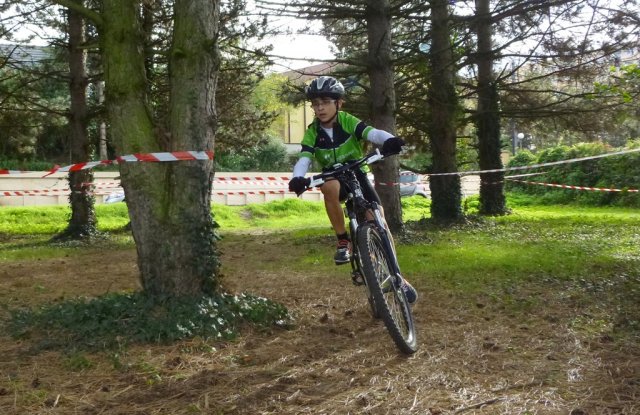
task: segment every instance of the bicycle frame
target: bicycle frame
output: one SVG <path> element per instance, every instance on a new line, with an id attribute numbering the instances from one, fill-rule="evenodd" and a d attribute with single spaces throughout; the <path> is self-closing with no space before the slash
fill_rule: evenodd
<path id="1" fill-rule="evenodd" d="M 352 239 L 353 252 L 351 256 L 352 278 L 355 285 L 366 285 L 369 304 L 374 317 L 382 319 L 391 337 L 401 351 L 408 354 L 414 353 L 417 349 L 417 340 L 412 313 L 402 286 L 404 282 L 401 275 L 392 238 L 382 214 L 380 204 L 365 198 L 356 172 L 363 164 L 377 161 L 385 157 L 377 151 L 356 161 L 335 165 L 333 169 L 313 177 L 307 188 L 322 185 L 329 178 L 338 180 L 347 194 L 344 203 L 349 229 Z"/>
<path id="2" fill-rule="evenodd" d="M 365 164 L 371 164 L 385 157 L 377 150 L 358 160 L 343 164 L 335 165 L 333 169 L 312 177 L 309 187 L 319 186 L 323 184 L 327 178 L 333 178 L 339 181 L 343 187 L 347 190 L 347 197 L 343 202 L 348 220 L 350 233 L 353 239 L 357 234 L 357 230 L 361 223 L 367 221 L 375 223 L 380 230 L 383 237 L 384 248 L 390 253 L 392 271 L 394 275 L 400 276 L 400 271 L 399 266 L 388 228 L 380 210 L 378 203 L 365 199 L 359 182 L 354 171 Z M 353 271 L 359 271 L 360 266 L 352 256 L 351 264 Z M 367 219 L 368 212 L 372 217 Z"/>

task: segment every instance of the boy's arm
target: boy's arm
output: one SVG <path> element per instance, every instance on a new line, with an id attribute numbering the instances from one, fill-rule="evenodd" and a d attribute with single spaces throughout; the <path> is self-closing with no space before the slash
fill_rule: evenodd
<path id="1" fill-rule="evenodd" d="M 353 131 L 356 137 L 361 140 L 364 139 L 371 142 L 376 145 L 381 146 L 388 138 L 394 137 L 394 135 L 383 130 L 377 129 L 368 125 L 354 116 L 348 113 L 343 113 L 343 121 L 348 131 Z"/>
<path id="2" fill-rule="evenodd" d="M 366 139 L 376 145 L 381 146 L 385 141 L 394 136 L 391 134 L 383 130 L 372 128 L 367 133 Z"/>
<path id="3" fill-rule="evenodd" d="M 306 174 L 311 164 L 311 160 L 310 158 L 305 156 L 301 156 L 295 165 L 293 169 L 293 172 L 292 177 L 304 177 Z"/>

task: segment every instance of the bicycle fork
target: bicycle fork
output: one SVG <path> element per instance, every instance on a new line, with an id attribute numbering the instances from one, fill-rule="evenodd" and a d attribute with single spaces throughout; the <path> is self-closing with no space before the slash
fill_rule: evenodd
<path id="1" fill-rule="evenodd" d="M 351 275 L 352 281 L 354 285 L 358 286 L 365 285 L 365 280 L 362 274 L 359 256 L 360 255 L 356 239 L 356 234 L 358 227 L 358 223 L 355 214 L 349 209 L 345 209 L 345 213 L 349 221 L 349 226 L 350 234 L 352 241 L 352 253 L 350 262 L 352 270 Z"/>

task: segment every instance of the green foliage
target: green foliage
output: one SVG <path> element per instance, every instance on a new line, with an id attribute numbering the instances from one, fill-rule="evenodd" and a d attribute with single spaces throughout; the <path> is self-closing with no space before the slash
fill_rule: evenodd
<path id="1" fill-rule="evenodd" d="M 518 152 L 515 156 L 510 159 L 508 165 L 509 167 L 524 166 L 535 163 L 537 159 L 535 155 L 531 151 L 527 150 L 523 150 Z"/>
<path id="2" fill-rule="evenodd" d="M 612 75 L 607 83 L 599 82 L 595 82 L 595 95 L 611 95 L 619 97 L 624 103 L 632 103 L 635 97 L 640 91 L 640 67 L 636 64 L 630 64 L 619 68 L 615 67 L 611 67 L 611 75 Z"/>
<path id="3" fill-rule="evenodd" d="M 431 200 L 420 196 L 414 196 L 410 197 L 405 197 L 401 198 L 401 202 L 403 214 L 403 221 L 416 221 L 430 216 Z"/>
<path id="4" fill-rule="evenodd" d="M 260 141 L 256 144 L 243 148 L 234 148 L 227 150 L 218 151 L 216 154 L 216 169 L 219 171 L 267 171 L 271 172 L 290 171 L 291 165 L 284 144 L 278 139 L 272 137 L 265 141 Z"/>
<path id="5" fill-rule="evenodd" d="M 0 234 L 18 234 L 23 235 L 46 234 L 53 234 L 63 231 L 67 225 L 70 210 L 69 206 L 63 206 L 39 206 L 17 207 L 4 207 L 0 208 Z M 98 230 L 108 232 L 121 230 L 129 221 L 128 212 L 125 204 L 108 204 L 96 205 L 96 214 L 98 218 Z"/>
<path id="6" fill-rule="evenodd" d="M 525 180 L 540 182 L 599 188 L 636 189 L 640 188 L 640 153 L 636 152 L 627 154 L 569 163 L 541 168 L 544 173 Z M 579 203 L 589 205 L 603 205 L 640 206 L 640 197 L 639 193 L 588 191 L 582 190 L 562 189 L 537 185 L 516 183 L 507 181 L 507 189 L 539 196 L 539 203 L 549 204 L 566 203 Z M 624 148 L 615 149 L 601 143 L 580 143 L 573 146 L 558 146 L 541 151 L 536 157 L 530 152 L 520 152 L 509 162 L 508 167 L 554 162 L 564 160 L 593 156 L 623 150 Z M 639 148 L 640 139 L 628 142 L 625 148 L 630 149 Z"/>
<path id="7" fill-rule="evenodd" d="M 65 154 L 66 128 L 66 113 L 69 103 L 68 80 L 59 74 L 69 71 L 64 62 L 56 59 L 57 51 L 53 48 L 38 48 L 46 55 L 40 62 L 30 63 L 20 62 L 24 60 L 29 62 L 33 47 L 22 46 L 15 49 L 10 47 L 3 48 L 2 53 L 6 53 L 10 56 L 0 56 L 0 94 L 3 98 L 0 103 L 0 153 L 3 157 L 19 160 L 29 160 L 35 158 L 56 158 Z"/>
<path id="8" fill-rule="evenodd" d="M 605 320 L 614 332 L 622 334 L 631 331 L 635 337 L 640 330 L 640 314 L 637 305 L 640 301 L 640 256 L 638 249 L 640 238 L 637 229 L 640 213 L 638 209 L 611 207 L 550 206 L 528 205 L 534 198 L 508 199 L 513 211 L 511 215 L 473 220 L 450 227 L 424 226 L 424 222 L 407 224 L 417 242 L 398 244 L 398 254 L 403 273 L 419 290 L 436 286 L 449 291 L 451 296 L 489 297 L 486 301 L 510 312 L 534 312 L 543 310 L 544 301 L 554 300 L 573 308 L 572 304 L 579 301 L 591 308 L 583 314 L 589 326 Z"/>
<path id="9" fill-rule="evenodd" d="M 217 204 L 212 205 L 212 211 L 218 224 L 223 231 L 256 227 L 262 227 L 270 229 L 297 227 L 306 227 L 329 226 L 322 202 L 314 202 L 306 201 L 296 198 L 288 198 L 267 203 L 251 204 L 244 206 L 229 206 Z M 0 234 L 17 235 L 49 235 L 57 233 L 64 229 L 70 211 L 68 206 L 34 206 L 30 207 L 0 207 Z M 127 208 L 124 203 L 96 205 L 96 214 L 98 221 L 98 229 L 103 232 L 117 232 L 122 231 L 129 221 Z"/>
<path id="10" fill-rule="evenodd" d="M 314 202 L 304 201 L 297 198 L 288 198 L 282 200 L 258 204 L 250 204 L 244 207 L 240 213 L 251 226 L 270 229 L 286 229 L 306 227 L 326 227 L 330 226 L 324 207 L 323 202 Z"/>
<path id="11" fill-rule="evenodd" d="M 3 169 L 13 170 L 34 171 L 47 171 L 51 170 L 54 166 L 53 162 L 48 161 L 26 160 L 11 159 L 7 159 L 0 157 L 0 168 Z"/>
<path id="12" fill-rule="evenodd" d="M 120 294 L 112 293 L 98 298 L 69 300 L 61 303 L 46 305 L 36 309 L 11 310 L 11 316 L 7 327 L 12 336 L 19 339 L 31 339 L 42 349 L 61 348 L 76 350 L 114 349 L 134 343 L 165 343 L 197 337 L 214 340 L 234 339 L 242 325 L 249 324 L 264 328 L 289 326 L 293 320 L 284 306 L 264 298 L 246 294 L 237 295 L 223 294 L 198 298 L 177 298 L 160 302 L 141 293 Z M 91 364 L 79 355 L 69 360 L 69 366 L 76 370 Z"/>

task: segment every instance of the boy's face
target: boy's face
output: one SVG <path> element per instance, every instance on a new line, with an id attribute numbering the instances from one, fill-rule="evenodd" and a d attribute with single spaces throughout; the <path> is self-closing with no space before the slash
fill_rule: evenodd
<path id="1" fill-rule="evenodd" d="M 326 97 L 321 98 L 314 98 L 311 102 L 311 106 L 314 111 L 316 116 L 320 121 L 324 123 L 328 122 L 336 115 L 337 105 L 337 100 Z"/>

